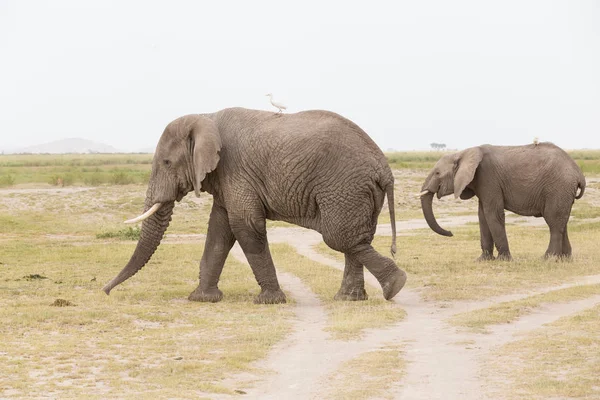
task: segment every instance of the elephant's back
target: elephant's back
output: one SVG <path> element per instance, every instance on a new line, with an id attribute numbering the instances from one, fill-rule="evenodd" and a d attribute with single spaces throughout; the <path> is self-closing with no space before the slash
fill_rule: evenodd
<path id="1" fill-rule="evenodd" d="M 580 169 L 576 163 L 566 151 L 552 143 L 548 142 L 520 146 L 488 146 L 490 149 L 496 147 L 502 151 L 493 151 L 493 153 L 503 165 L 509 166 L 521 173 L 538 174 L 542 175 L 550 171 L 565 171 L 570 175 L 580 175 Z"/>
<path id="2" fill-rule="evenodd" d="M 358 162 L 369 165 L 373 168 L 380 168 L 388 165 L 385 155 L 367 133 L 356 124 L 341 115 L 326 110 L 312 110 L 289 114 L 278 114 L 271 112 L 238 108 L 231 108 L 215 114 L 220 121 L 219 125 L 224 126 L 224 134 L 229 136 L 224 145 L 234 145 L 241 152 L 255 154 L 260 160 L 280 165 L 290 163 L 294 166 L 298 163 L 312 164 L 326 161 L 348 166 L 354 165 Z"/>
<path id="3" fill-rule="evenodd" d="M 369 136 L 353 122 L 335 113 L 318 110 L 282 115 L 250 110 L 240 110 L 239 114 L 229 118 L 230 129 L 228 140 L 223 141 L 225 146 L 235 142 L 240 177 L 248 173 L 248 178 L 261 194 L 264 203 L 278 215 L 317 218 L 319 213 L 319 201 L 339 201 L 358 196 L 370 202 L 374 191 L 380 193 L 394 180 L 384 154 Z"/>

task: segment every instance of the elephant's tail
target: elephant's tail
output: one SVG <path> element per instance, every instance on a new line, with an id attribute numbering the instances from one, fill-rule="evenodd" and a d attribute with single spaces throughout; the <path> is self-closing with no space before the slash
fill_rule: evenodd
<path id="1" fill-rule="evenodd" d="M 389 210 L 390 218 L 392 233 L 392 238 L 391 253 L 394 258 L 397 249 L 396 242 L 396 228 L 394 200 L 394 185 L 393 181 L 389 184 L 388 184 L 386 188 L 386 192 Z"/>
<path id="2" fill-rule="evenodd" d="M 580 193 L 575 196 L 575 199 L 580 199 L 583 195 L 585 191 L 586 183 L 585 178 L 582 174 L 581 176 L 578 183 L 579 192 Z"/>

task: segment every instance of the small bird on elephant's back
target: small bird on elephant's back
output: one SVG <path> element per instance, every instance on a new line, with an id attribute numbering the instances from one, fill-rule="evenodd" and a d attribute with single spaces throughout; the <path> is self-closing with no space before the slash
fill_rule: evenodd
<path id="1" fill-rule="evenodd" d="M 273 95 L 270 93 L 269 93 L 265 95 L 270 98 L 270 102 L 271 104 L 272 105 L 278 109 L 278 114 L 282 113 L 282 110 L 286 110 L 287 108 L 285 105 L 280 102 L 276 101 L 273 99 Z"/>
<path id="2" fill-rule="evenodd" d="M 276 119 L 271 112 L 236 108 L 230 108 L 213 113 L 182 116 L 167 125 L 156 147 L 143 215 L 127 222 L 142 222 L 140 238 L 131 259 L 118 275 L 103 288 L 106 293 L 138 272 L 150 259 L 157 248 L 170 222 L 175 204 L 190 192 L 209 192 L 214 198 L 209 220 L 205 248 L 200 264 L 199 285 L 187 298 L 194 301 L 217 302 L 223 298 L 218 284 L 225 261 L 235 241 L 240 243 L 261 289 L 255 303 L 284 303 L 286 298 L 279 285 L 267 240 L 266 220 L 280 220 L 318 231 L 327 245 L 345 255 L 345 267 L 342 283 L 335 298 L 342 300 L 366 300 L 367 296 L 364 285 L 364 266 L 379 280 L 385 300 L 393 298 L 405 285 L 406 275 L 393 260 L 378 253 L 371 245 L 376 229 L 378 216 L 387 197 L 392 229 L 392 255 L 396 250 L 396 238 L 394 204 L 394 177 L 384 154 L 368 135 L 354 123 L 335 113 L 318 110 L 279 115 Z"/>
<path id="3" fill-rule="evenodd" d="M 573 202 L 583 196 L 586 185 L 585 177 L 575 161 L 563 150 L 552 143 L 541 142 L 523 146 L 500 146 L 484 145 L 466 149 L 460 152 L 443 156 L 436 164 L 422 185 L 421 202 L 424 216 L 431 229 L 437 233 L 446 236 L 452 236 L 452 233 L 440 227 L 436 220 L 432 210 L 432 202 L 434 194 L 439 198 L 453 193 L 456 198 L 467 199 L 477 195 L 481 246 L 482 252 L 478 260 L 494 260 L 493 249 L 497 249 L 499 259 L 510 260 L 511 255 L 506 234 L 504 209 L 525 216 L 543 217 L 550 228 L 550 242 L 545 253 L 546 257 L 555 256 L 561 259 L 571 257 L 572 250 L 567 231 L 567 226 Z"/>

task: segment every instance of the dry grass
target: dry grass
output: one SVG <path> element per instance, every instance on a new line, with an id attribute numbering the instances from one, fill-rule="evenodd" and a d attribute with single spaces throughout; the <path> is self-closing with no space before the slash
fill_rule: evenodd
<path id="1" fill-rule="evenodd" d="M 123 229 L 122 220 L 138 214 L 143 204 L 145 188 L 131 185 L 123 187 L 106 187 L 87 190 L 58 189 L 3 192 L 0 204 L 0 353 L 0 397 L 135 397 L 141 392 L 153 397 L 169 397 L 174 393 L 183 398 L 199 398 L 205 393 L 233 393 L 231 388 L 219 383 L 230 373 L 252 370 L 252 362 L 264 357 L 273 344 L 284 338 L 289 329 L 290 306 L 266 307 L 252 304 L 259 289 L 249 267 L 228 260 L 221 285 L 227 296 L 221 304 L 190 303 L 185 298 L 196 286 L 202 245 L 163 244 L 145 269 L 106 296 L 100 288 L 123 267 L 132 253 L 135 241 L 97 240 L 95 234 Z M 169 232 L 203 232 L 206 228 L 210 199 L 185 198 L 177 207 Z"/>
<path id="2" fill-rule="evenodd" d="M 474 300 L 520 292 L 528 289 L 558 285 L 579 276 L 600 274 L 600 266 L 597 262 L 597 245 L 600 232 L 595 225 L 581 225 L 581 229 L 572 229 L 570 236 L 574 254 L 572 262 L 558 262 L 542 259 L 548 243 L 549 235 L 546 228 L 512 226 L 508 229 L 509 241 L 514 260 L 510 262 L 495 261 L 489 262 L 477 262 L 476 258 L 480 255 L 478 226 L 471 226 L 453 229 L 455 236 L 450 238 L 440 236 L 428 230 L 415 230 L 412 235 L 399 238 L 396 263 L 408 273 L 407 287 L 423 287 L 423 294 L 428 299 L 439 301 Z M 390 237 L 376 237 L 373 244 L 384 255 L 388 250 Z"/>
<path id="3" fill-rule="evenodd" d="M 330 390 L 323 398 L 339 400 L 388 399 L 394 398 L 391 391 L 395 383 L 400 381 L 406 370 L 406 365 L 403 359 L 403 353 L 400 345 L 388 344 L 379 349 L 364 353 L 351 360 L 326 379 Z"/>
<path id="4" fill-rule="evenodd" d="M 574 316 L 563 318 L 552 324 L 530 334 L 524 339 L 505 345 L 494 354 L 494 358 L 487 370 L 488 379 L 493 382 L 497 393 L 512 399 L 600 399 L 600 315 L 600 305 Z"/>
<path id="5" fill-rule="evenodd" d="M 252 370 L 251 363 L 264 357 L 269 349 L 289 332 L 291 313 L 289 306 L 269 307 L 253 305 L 258 288 L 249 267 L 229 260 L 223 274 L 222 288 L 226 295 L 223 302 L 216 304 L 193 303 L 186 300 L 187 295 L 195 288 L 201 245 L 163 245 L 146 268 L 106 296 L 100 289 L 126 262 L 135 244 L 121 243 L 74 246 L 68 242 L 38 243 L 19 243 L 4 249 L 1 255 L 3 275 L 0 293 L 0 352 L 4 361 L 0 364 L 0 396 L 101 397 L 130 397 L 140 392 L 153 397 L 168 397 L 175 393 L 184 398 L 196 398 L 204 393 L 232 393 L 231 389 L 219 383 L 230 373 Z M 73 303 L 71 307 L 52 307 L 57 298 Z M 24 280 L 25 275 L 43 275 L 49 279 Z"/>

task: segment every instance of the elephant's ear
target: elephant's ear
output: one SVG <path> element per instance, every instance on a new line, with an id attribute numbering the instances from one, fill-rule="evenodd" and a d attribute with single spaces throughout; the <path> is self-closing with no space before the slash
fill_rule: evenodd
<path id="1" fill-rule="evenodd" d="M 216 168 L 220 158 L 219 153 L 222 145 L 220 135 L 214 122 L 208 118 L 200 116 L 196 122 L 192 124 L 189 137 L 192 153 L 192 159 L 194 174 L 194 188 L 196 196 L 200 196 L 201 184 L 207 174 Z"/>
<path id="2" fill-rule="evenodd" d="M 475 147 L 464 150 L 457 159 L 457 170 L 454 176 L 454 194 L 456 199 L 462 194 L 466 187 L 473 179 L 477 168 L 482 160 L 483 155 L 482 151 L 479 147 Z"/>

